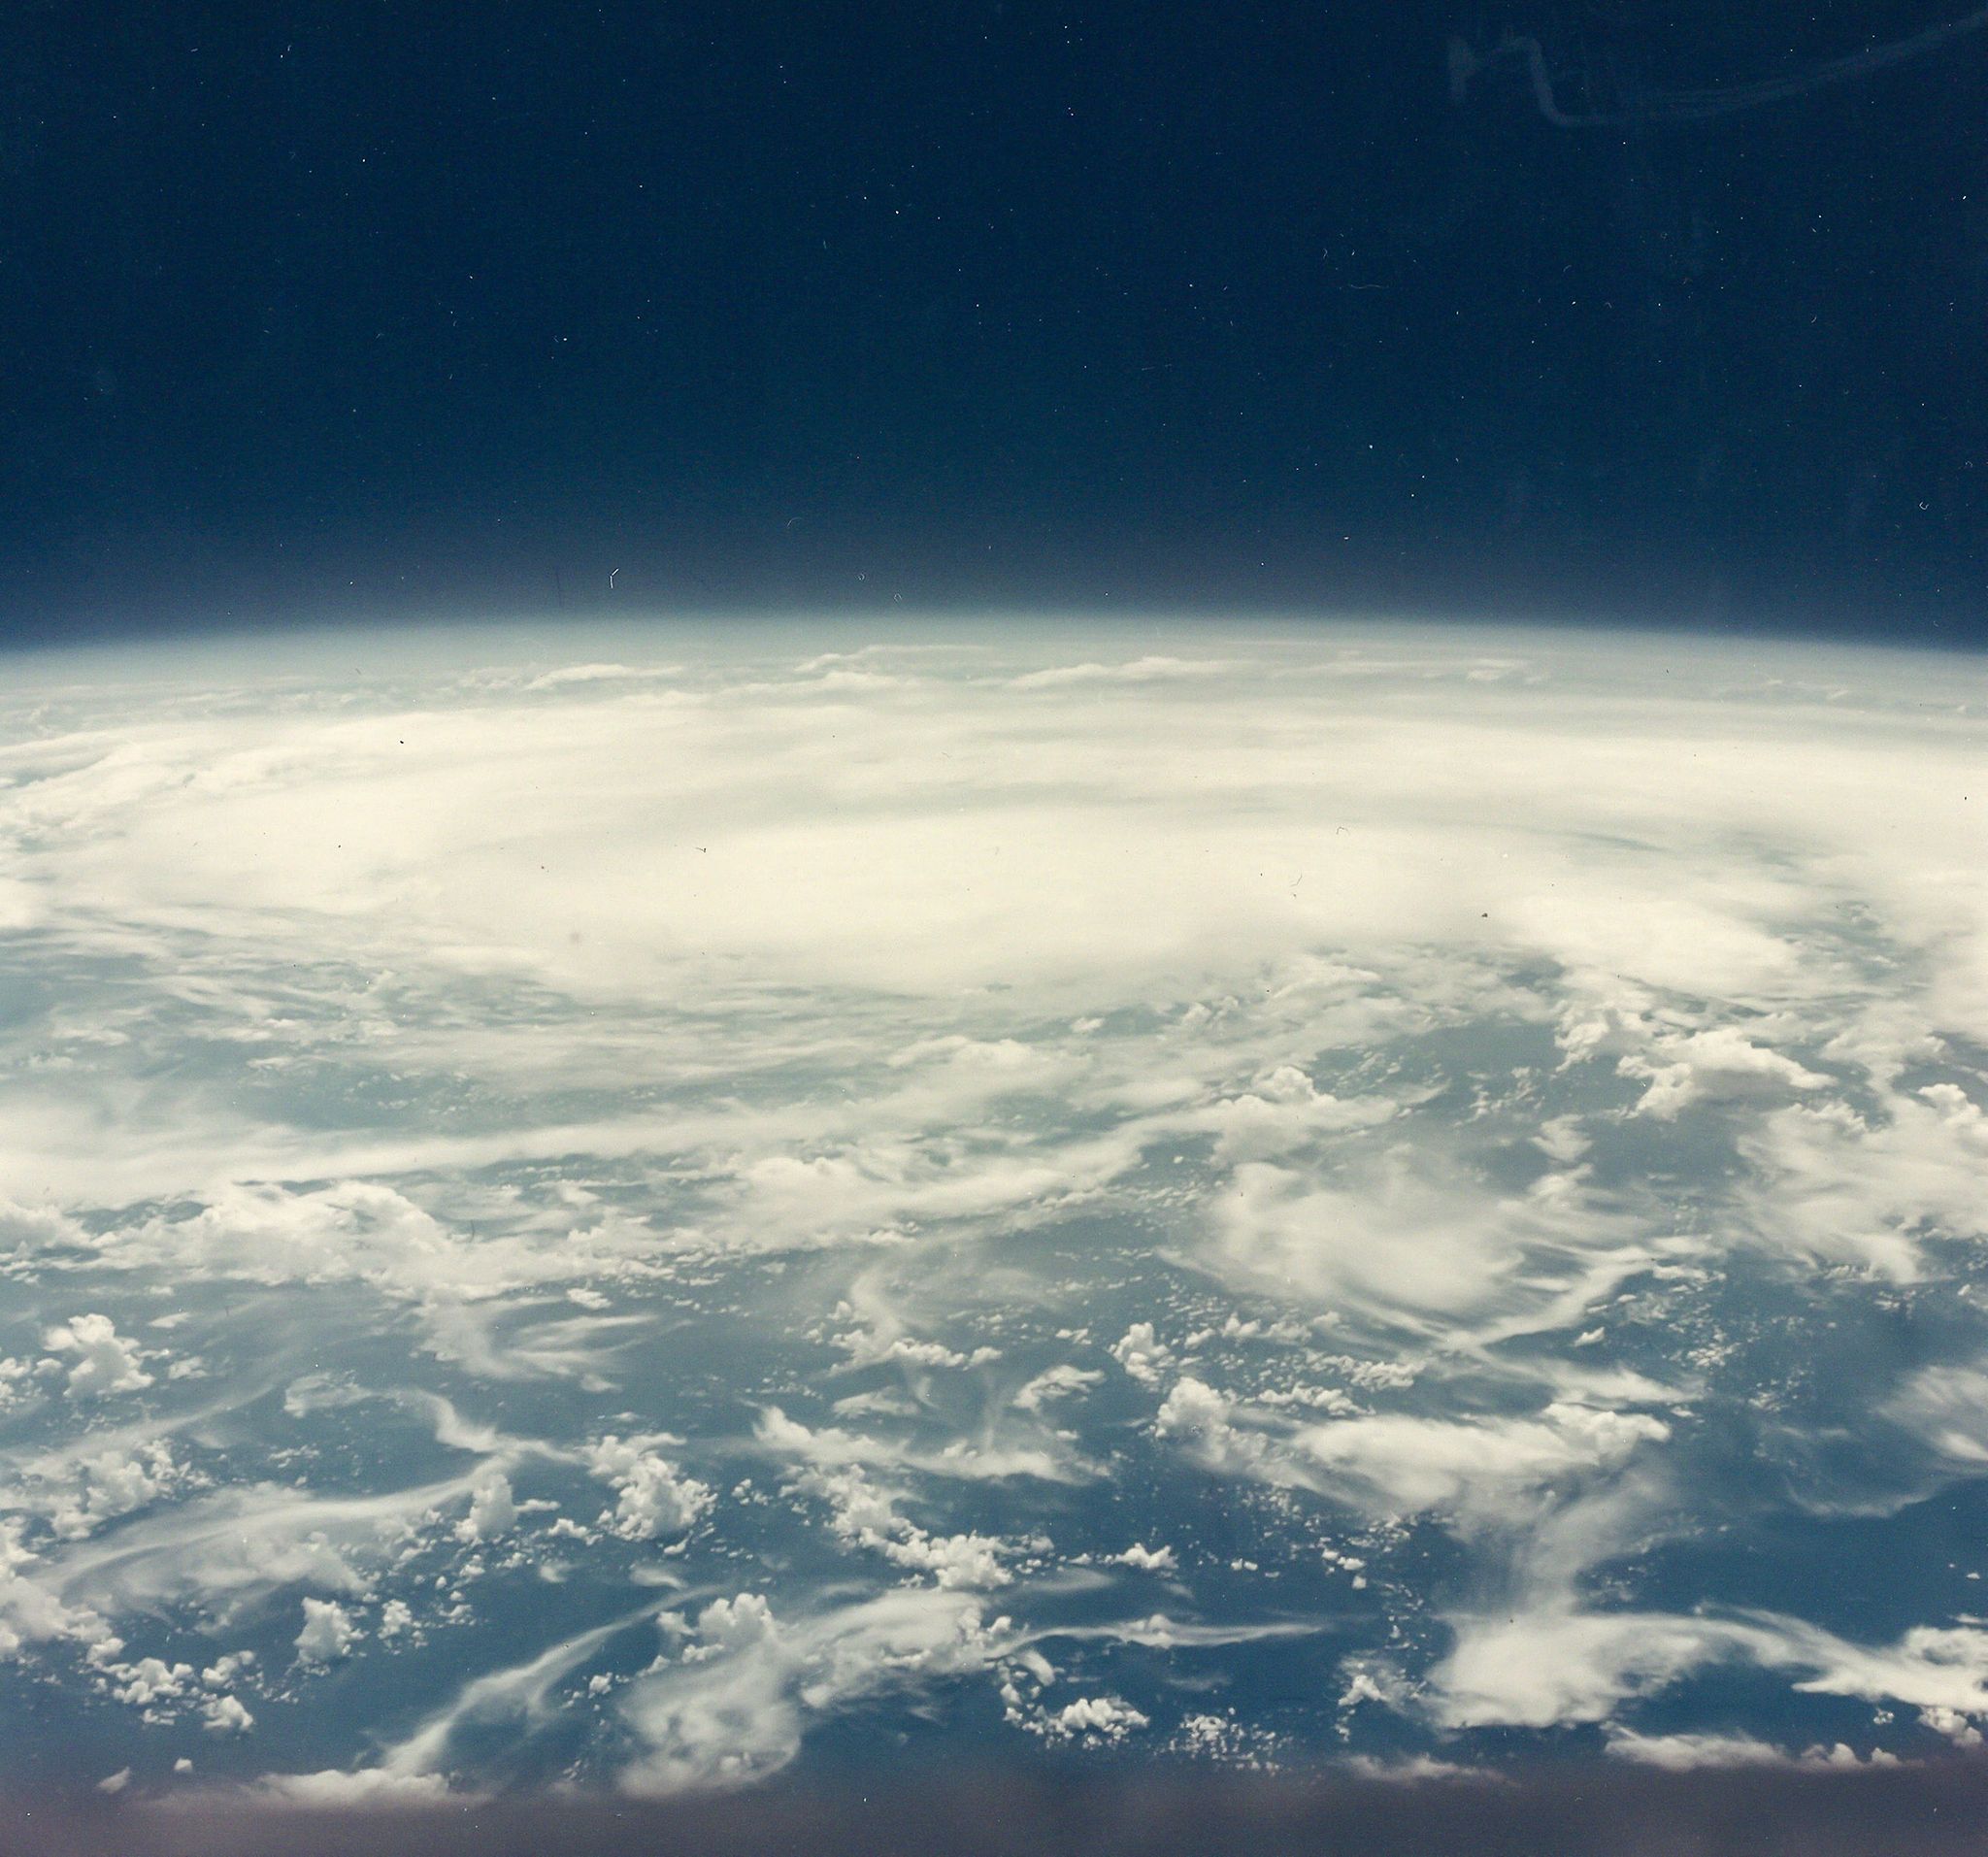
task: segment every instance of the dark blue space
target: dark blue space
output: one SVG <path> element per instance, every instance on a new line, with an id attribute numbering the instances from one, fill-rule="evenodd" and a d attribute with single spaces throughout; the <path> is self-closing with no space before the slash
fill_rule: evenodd
<path id="1" fill-rule="evenodd" d="M 888 610 L 1410 613 L 1983 642 L 1988 461 L 1988 30 L 1956 0 L 1762 9 L 1591 0 L 1182 7 L 965 0 L 944 7 L 646 0 L 432 9 L 361 0 L 15 0 L 0 23 L 0 639 L 461 616 Z"/>

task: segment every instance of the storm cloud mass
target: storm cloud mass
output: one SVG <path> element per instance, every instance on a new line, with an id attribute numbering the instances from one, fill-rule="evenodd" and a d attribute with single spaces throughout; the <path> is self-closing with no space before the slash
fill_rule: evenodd
<path id="1" fill-rule="evenodd" d="M 238 653 L 27 660 L 0 717 L 0 1699 L 17 1787 L 81 1762 L 120 1796 L 403 1803 L 558 1782 L 641 1797 L 841 1772 L 879 1751 L 1139 1769 L 1480 1770 L 1571 1751 L 1647 1769 L 1878 1765 L 1977 1744 L 1988 1697 L 1980 1564 L 1988 1322 L 1979 1300 L 1988 952 L 1981 692 L 1964 659 L 1640 637 L 1309 628 L 934 628 L 571 635 L 559 660 L 499 634 L 323 640 L 283 667 Z"/>

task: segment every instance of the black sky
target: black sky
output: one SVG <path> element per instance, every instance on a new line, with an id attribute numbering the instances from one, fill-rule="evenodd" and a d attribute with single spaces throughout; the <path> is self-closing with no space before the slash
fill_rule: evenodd
<path id="1" fill-rule="evenodd" d="M 875 606 L 1344 610 L 1638 618 L 1988 642 L 1988 30 L 1795 100 L 1708 119 L 1574 130 L 1549 124 L 1509 56 L 1451 93 L 1449 48 L 1536 36 L 1559 95 L 1591 112 L 1640 118 L 1668 94 L 1795 75 L 1967 13 L 1964 3 L 1641 6 L 1627 0 L 1362 0 L 1362 4 L 679 3 L 579 5 L 11 1 L 0 13 L 0 632 L 12 638 L 335 616 Z"/>

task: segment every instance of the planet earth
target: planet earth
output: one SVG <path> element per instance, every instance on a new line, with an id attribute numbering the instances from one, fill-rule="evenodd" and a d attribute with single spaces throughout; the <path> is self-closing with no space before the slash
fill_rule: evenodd
<path id="1" fill-rule="evenodd" d="M 1988 1684 L 1988 689 L 1971 656 L 1640 630 L 993 621 L 435 629 L 16 654 L 0 712 L 0 1785 L 335 1803 L 571 1789 L 641 1797 L 907 1762 L 1046 1760 L 1098 1768 L 1501 1772 L 1542 1757 L 1679 1766 L 1921 1761 L 1982 1740 Z"/>

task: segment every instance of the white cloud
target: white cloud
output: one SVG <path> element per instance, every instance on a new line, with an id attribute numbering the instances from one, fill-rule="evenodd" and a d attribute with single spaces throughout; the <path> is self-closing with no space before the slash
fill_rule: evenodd
<path id="1" fill-rule="evenodd" d="M 1176 1358 L 1172 1350 L 1157 1339 L 1152 1322 L 1142 1321 L 1132 1324 L 1118 1342 L 1112 1344 L 1110 1351 L 1129 1376 L 1143 1384 L 1154 1386 Z"/>
<path id="2" fill-rule="evenodd" d="M 1455 1509 L 1466 1522 L 1505 1521 L 1533 1509 L 1535 1498 L 1583 1477 L 1617 1469 L 1640 1449 L 1670 1438 L 1670 1425 L 1649 1415 L 1555 1403 L 1534 1416 L 1456 1420 L 1383 1414 L 1342 1419 L 1300 1430 L 1291 1441 L 1292 1451 L 1327 1485 L 1386 1512 L 1408 1514 L 1435 1509 Z"/>
<path id="3" fill-rule="evenodd" d="M 682 674 L 683 665 L 632 666 L 619 663 L 586 663 L 563 667 L 535 676 L 521 687 L 531 691 L 555 689 L 565 685 L 667 679 Z"/>
<path id="4" fill-rule="evenodd" d="M 457 1529 L 458 1538 L 471 1543 L 482 1543 L 495 1539 L 510 1530 L 516 1520 L 517 1510 L 510 1481 L 501 1472 L 492 1470 L 480 1478 L 473 1488 L 469 1511 Z"/>
<path id="5" fill-rule="evenodd" d="M 1670 1438 L 1670 1425 L 1652 1416 L 1556 1400 L 1533 1413 L 1463 1418 L 1372 1413 L 1318 1422 L 1292 1419 L 1288 1407 L 1239 1400 L 1185 1376 L 1172 1387 L 1154 1418 L 1154 1436 L 1174 1442 L 1208 1472 L 1331 1495 L 1377 1517 L 1397 1518 L 1433 1510 L 1445 1513 L 1464 1530 L 1537 1524 L 1566 1502 L 1571 1492 L 1607 1484 L 1643 1450 Z"/>
<path id="6" fill-rule="evenodd" d="M 1080 1369 L 1072 1364 L 1060 1363 L 1034 1376 L 1015 1393 L 1013 1404 L 1016 1409 L 1032 1413 L 1039 1412 L 1051 1402 L 1079 1394 L 1103 1381 L 1105 1375 L 1094 1370 Z"/>
<path id="7" fill-rule="evenodd" d="M 1751 1634 L 1732 1622 L 1649 1613 L 1594 1613 L 1556 1608 L 1521 1612 L 1517 1616 L 1452 1619 L 1456 1643 L 1431 1674 L 1432 1710 L 1445 1726 L 1508 1725 L 1536 1727 L 1606 1719 L 1626 1697 L 1653 1693 L 1709 1663 L 1741 1657 Z"/>
<path id="8" fill-rule="evenodd" d="M 1239 1165 L 1213 1211 L 1215 1256 L 1221 1265 L 1253 1285 L 1277 1285 L 1321 1303 L 1349 1298 L 1391 1310 L 1461 1311 L 1486 1303 L 1522 1255 L 1528 1228 L 1540 1225 L 1536 1210 L 1523 1202 L 1430 1178 L 1429 1157 L 1399 1149 L 1348 1181 L 1322 1184 L 1314 1175 L 1260 1162 Z"/>
<path id="9" fill-rule="evenodd" d="M 600 1524 L 625 1539 L 639 1540 L 680 1535 L 711 1509 L 715 1499 L 708 1485 L 682 1474 L 645 1440 L 626 1440 L 611 1434 L 587 1448 L 587 1462 L 592 1475 L 613 1486 L 617 1498 L 614 1508 L 603 1513 Z"/>
<path id="10" fill-rule="evenodd" d="M 307 1597 L 302 1601 L 304 1624 L 294 1641 L 299 1661 L 306 1664 L 324 1664 L 348 1656 L 363 1633 L 342 1604 Z"/>
<path id="11" fill-rule="evenodd" d="M 1309 1636 L 1324 1628 L 1315 1620 L 1253 1621 L 1214 1624 L 1176 1619 L 1159 1611 L 1139 1618 L 1115 1620 L 1093 1626 L 1036 1627 L 1033 1636 L 1042 1640 L 1057 1639 L 1129 1643 L 1154 1649 L 1206 1648 L 1236 1645 Z"/>
<path id="12" fill-rule="evenodd" d="M 508 1294 L 564 1283 L 623 1265 L 639 1244 L 633 1234 L 565 1229 L 554 1240 L 526 1232 L 478 1234 L 441 1218 L 384 1181 L 347 1178 L 299 1191 L 269 1183 L 210 1182 L 197 1210 L 115 1228 L 90 1245 L 101 1264 L 166 1273 L 181 1281 L 222 1279 L 263 1285 L 362 1283 L 411 1310 L 426 1330 L 429 1352 L 462 1363 L 484 1378 L 511 1379 L 587 1374 L 597 1366 L 598 1352 L 588 1342 L 625 1325 L 623 1318 L 593 1314 L 512 1326 L 499 1342 L 490 1331 Z"/>
<path id="13" fill-rule="evenodd" d="M 1011 1579 L 1003 1560 L 1013 1551 L 1011 1543 L 973 1532 L 933 1535 L 902 1511 L 905 1492 L 874 1479 L 858 1459 L 870 1441 L 852 1441 L 845 1433 L 810 1431 L 775 1409 L 762 1415 L 758 1433 L 761 1442 L 802 1460 L 792 1476 L 795 1487 L 828 1505 L 831 1528 L 841 1538 L 913 1573 L 927 1575 L 944 1590 L 1005 1586 Z"/>
<path id="14" fill-rule="evenodd" d="M 672 1542 L 717 1508 L 694 1476 L 728 1441 L 614 1438 L 523 1440 L 412 1391 L 379 1411 L 478 1460 L 421 1489 L 313 1490 L 308 1453 L 224 1490 L 180 1475 L 277 1387 L 300 1442 L 354 1424 L 295 1380 L 301 1341 L 331 1305 L 484 1382 L 577 1381 L 639 1409 L 632 1343 L 746 1256 L 769 1267 L 746 1310 L 874 1371 L 820 1430 L 769 1413 L 753 1443 L 855 1548 L 838 1577 L 905 1579 L 906 1622 L 780 1592 L 747 1642 L 715 1610 L 646 1692 L 663 1712 L 648 1778 L 768 1771 L 822 1714 L 899 1676 L 862 1674 L 901 1624 L 909 1645 L 1051 1550 L 959 1526 L 960 1483 L 1084 1479 L 1077 1398 L 1105 1376 L 1067 1362 L 1002 1395 L 1056 1324 L 1072 1349 L 1110 1346 L 1164 1443 L 1280 1514 L 1319 1495 L 1373 1524 L 1376 1587 L 1394 1518 L 1428 1515 L 1454 1531 L 1484 1609 L 1403 1681 L 1440 1722 L 1599 1720 L 1685 1672 L 1732 1659 L 1971 1729 L 1979 1686 L 1969 1637 L 1858 1648 L 1778 1619 L 1589 1610 L 1586 1575 L 1690 1506 L 1694 1428 L 1669 1406 L 1734 1398 L 1733 1338 L 1695 1288 L 1796 1257 L 1817 1305 L 1938 1276 L 1946 1241 L 1978 1234 L 1984 1115 L 1949 1076 L 1988 1025 L 1984 824 L 1958 801 L 1982 735 L 1931 667 L 1847 656 L 1848 705 L 1764 690 L 1750 647 L 1704 649 L 1660 681 L 1647 642 L 1525 639 L 1487 664 L 1448 636 L 1398 632 L 1384 657 L 1316 634 L 1215 664 L 1101 645 L 990 649 L 967 679 L 712 658 L 664 690 L 622 643 L 479 683 L 206 692 L 0 746 L 0 909 L 51 962 L 114 957 L 138 979 L 7 1037 L 0 1075 L 0 1266 L 29 1336 L 50 1323 L 51 1363 L 0 1376 L 77 1435 L 60 1465 L 8 1460 L 17 1529 L 0 1559 L 0 1648 L 106 1641 L 109 1619 L 185 1607 L 219 1617 L 312 1592 L 351 1620 L 400 1556 L 514 1528 L 521 1459 L 582 1464 L 611 1491 L 601 1530 Z M 1971 1474 L 1988 1453 L 1972 1365 L 1927 1369 L 1853 1420 L 1924 1440 L 1932 1477 Z M 473 1680 L 403 1769 L 440 1757 L 461 1710 L 533 1725 L 547 1664 Z M 226 1372 L 188 1382 L 128 1339 L 170 1307 Z M 157 1086 L 150 1054 L 205 1039 L 242 1058 Z M 147 1430 L 83 1432 L 148 1386 Z M 1031 1244 L 1081 1213 L 1100 1249 Z M 1652 1185 L 1679 1162 L 1699 1169 L 1699 1197 Z M 171 1702 L 142 1658 L 121 1684 Z M 569 1518 L 561 1554 L 602 1543 Z"/>
<path id="15" fill-rule="evenodd" d="M 1571 1165 L 1578 1161 L 1591 1149 L 1591 1138 L 1581 1129 L 1579 1117 L 1572 1114 L 1562 1114 L 1542 1123 L 1534 1139 L 1536 1144 L 1553 1160 L 1562 1165 Z"/>
<path id="16" fill-rule="evenodd" d="M 398 1774 L 378 1768 L 348 1771 L 325 1769 L 318 1772 L 264 1775 L 245 1789 L 258 1804 L 313 1809 L 348 1810 L 402 1807 L 435 1803 L 452 1796 L 445 1775 Z"/>
<path id="17" fill-rule="evenodd" d="M 1903 1764 L 1897 1756 L 1880 1747 L 1873 1747 L 1868 1756 L 1860 1756 L 1854 1748 L 1841 1741 L 1831 1744 L 1817 1743 L 1806 1748 L 1801 1758 L 1803 1766 L 1839 1769 L 1864 1767 L 1876 1768 L 1897 1767 Z"/>
<path id="18" fill-rule="evenodd" d="M 147 1507 L 181 1481 L 183 1475 L 166 1442 L 157 1440 L 131 1447 L 111 1446 L 93 1451 L 84 1448 L 29 1466 L 30 1483 L 11 1493 L 11 1500 L 26 1512 L 45 1514 L 56 1536 L 65 1540 L 83 1539 L 107 1523 Z"/>
<path id="19" fill-rule="evenodd" d="M 1618 1759 L 1671 1771 L 1793 1765 L 1793 1757 L 1774 1745 L 1745 1734 L 1685 1733 L 1646 1736 L 1625 1728 L 1611 1727 L 1607 1733 L 1607 1753 Z"/>
<path id="20" fill-rule="evenodd" d="M 1031 1432 L 1012 1439 L 996 1432 L 974 1441 L 959 1439 L 933 1450 L 834 1427 L 809 1427 L 792 1418 L 777 1406 L 764 1409 L 755 1427 L 755 1442 L 773 1453 L 822 1468 L 860 1466 L 875 1470 L 911 1470 L 951 1480 L 995 1481 L 1018 1476 L 1056 1482 L 1077 1482 L 1091 1475 L 1091 1467 L 1073 1459 L 1065 1442 L 1051 1435 Z"/>
<path id="21" fill-rule="evenodd" d="M 751 1781 L 775 1773 L 794 1759 L 810 1725 L 868 1697 L 896 1688 L 917 1688 L 987 1669 L 1001 1653 L 1007 1620 L 984 1621 L 977 1602 L 938 1588 L 905 1588 L 798 1619 L 776 1619 L 769 1608 L 742 1612 L 734 1600 L 712 1657 L 661 1666 L 634 1679 L 623 1693 L 620 1710 L 646 1750 L 620 1777 L 624 1790 L 643 1795 Z M 743 1636 L 734 1637 L 743 1618 L 750 1621 Z"/>
<path id="22" fill-rule="evenodd" d="M 113 1535 L 73 1543 L 42 1576 L 68 1604 L 110 1614 L 190 1601 L 222 1612 L 265 1600 L 287 1587 L 305 1586 L 352 1598 L 369 1593 L 375 1570 L 440 1509 L 468 1496 L 475 1472 L 456 1478 L 354 1496 L 318 1496 L 307 1490 L 271 1484 L 238 1484 L 129 1520 Z"/>
<path id="23" fill-rule="evenodd" d="M 202 1705 L 202 1726 L 205 1731 L 220 1735 L 245 1735 L 252 1731 L 255 1718 L 235 1695 L 225 1694 L 206 1699 Z"/>
<path id="24" fill-rule="evenodd" d="M 882 1536 L 877 1542 L 885 1556 L 901 1567 L 931 1575 L 938 1586 L 947 1590 L 994 1588 L 1008 1584 L 1011 1576 L 1003 1564 L 1003 1555 L 1013 1550 L 1006 1542 L 971 1531 L 937 1537 L 912 1525 L 906 1525 L 896 1537 Z"/>
<path id="25" fill-rule="evenodd" d="M 1469 1766 L 1426 1754 L 1416 1754 L 1388 1759 L 1368 1755 L 1351 1755 L 1341 1765 L 1362 1778 L 1395 1784 L 1416 1785 L 1432 1780 L 1496 1786 L 1510 1785 L 1510 1776 L 1494 1769 Z"/>
<path id="26" fill-rule="evenodd" d="M 1931 1448 L 1952 1464 L 1971 1470 L 1988 1464 L 1988 1374 L 1977 1368 L 1945 1365 L 1926 1368 L 1911 1376 L 1881 1408 L 1882 1414 L 1917 1434 Z"/>
<path id="27" fill-rule="evenodd" d="M 778 978 L 866 981 L 943 994 L 996 979 L 1021 986 L 1117 974 L 1127 999 L 1145 997 L 1158 974 L 1240 969 L 1304 949 L 1482 945 L 1709 997 L 1811 993 L 1820 965 L 1796 933 L 1805 912 L 1838 891 L 1857 896 L 1931 960 L 1948 1022 L 1983 1025 L 1982 919 L 1955 873 L 1979 864 L 1982 827 L 1956 802 L 1977 742 L 1967 723 L 1919 713 L 1708 696 L 1716 648 L 1651 689 L 1642 640 L 1526 639 L 1515 652 L 1541 681 L 1472 682 L 1452 636 L 1407 633 L 1395 668 L 1343 675 L 1328 643 L 1262 641 L 1226 676 L 1157 651 L 1143 661 L 1020 668 L 1039 703 L 997 681 L 883 687 L 826 704 L 812 679 L 710 676 L 694 695 L 599 680 L 513 696 L 487 689 L 454 706 L 155 715 L 106 734 L 41 742 L 39 776 L 6 790 L 0 832 L 24 844 L 11 876 L 45 920 L 87 894 L 99 919 L 154 929 L 189 919 L 320 949 L 391 933 L 400 956 L 519 968 L 569 985 L 628 997 L 725 958 Z M 1865 660 L 1848 677 L 1866 690 L 1916 694 L 1923 680 L 1905 660 Z M 1785 875 L 1759 853 L 1765 846 L 1796 861 Z"/>
<path id="28" fill-rule="evenodd" d="M 526 1661 L 477 1675 L 464 1682 L 453 1697 L 403 1740 L 389 1747 L 380 1773 L 382 1784 L 438 1785 L 457 1729 L 465 1723 L 517 1723 L 527 1732 L 545 1726 L 558 1712 L 557 1687 L 600 1649 L 633 1626 L 652 1619 L 658 1608 L 650 1605 L 560 1641 Z"/>
<path id="29" fill-rule="evenodd" d="M 149 1711 L 184 1696 L 193 1674 L 192 1667 L 184 1662 L 171 1663 L 154 1655 L 120 1661 L 114 1652 L 122 1647 L 119 1640 L 104 1640 L 92 1646 L 88 1662 L 99 1673 L 111 1695 L 119 1703 Z"/>
<path id="30" fill-rule="evenodd" d="M 1656 1039 L 1648 1051 L 1626 1054 L 1617 1063 L 1622 1074 L 1646 1079 L 1648 1086 L 1635 1107 L 1635 1112 L 1669 1120 L 1688 1106 L 1702 1101 L 1737 1098 L 1781 1099 L 1791 1092 L 1810 1092 L 1828 1087 L 1832 1079 L 1771 1048 L 1752 1043 L 1737 1027 L 1723 1026 L 1707 1031 Z"/>
<path id="31" fill-rule="evenodd" d="M 1988 1164 L 1988 1115 L 1952 1084 L 1935 1084 L 1916 1091 L 1885 1090 L 1880 1114 L 1868 1117 L 1841 1104 L 1791 1107 L 1773 1112 L 1739 1144 L 1749 1168 L 1741 1189 L 1748 1220 L 1765 1238 L 1800 1255 L 1856 1265 L 1873 1274 L 1905 1281 L 1915 1280 L 1923 1271 L 1924 1239 L 1932 1234 L 1971 1235 L 1979 1231 L 1981 1169 Z"/>
<path id="32" fill-rule="evenodd" d="M 1138 659 L 1112 664 L 1091 661 L 1020 674 L 1010 680 L 1011 687 L 1023 690 L 1048 690 L 1091 683 L 1134 683 L 1215 677 L 1238 668 L 1234 661 L 1182 659 L 1165 655 L 1148 655 Z"/>
<path id="33" fill-rule="evenodd" d="M 1628 1698 L 1655 1694 L 1696 1671 L 1722 1663 L 1740 1663 L 1790 1675 L 1793 1690 L 1973 1716 L 1988 1714 L 1988 1632 L 1974 1626 L 1912 1627 L 1891 1645 L 1857 1644 L 1799 1619 L 1760 1612 L 1726 1615 L 1581 1611 L 1564 1603 L 1511 1613 L 1453 1618 L 1456 1642 L 1430 1675 L 1427 1708 L 1447 1727 L 1498 1725 L 1537 1727 L 1606 1719 Z"/>
<path id="34" fill-rule="evenodd" d="M 42 1569 L 34 1552 L 21 1544 L 23 1517 L 0 1515 L 0 1660 L 18 1656 L 26 1646 L 66 1639 L 84 1643 L 110 1641 L 108 1625 L 94 1609 L 66 1602 L 50 1572 Z"/>
<path id="35" fill-rule="evenodd" d="M 56 1353 L 78 1357 L 68 1366 L 66 1384 L 71 1397 L 98 1397 L 138 1390 L 153 1383 L 142 1363 L 151 1356 L 134 1342 L 118 1335 L 111 1318 L 98 1312 L 72 1317 L 67 1323 L 50 1328 L 44 1337 L 44 1344 Z"/>
<path id="36" fill-rule="evenodd" d="M 1159 1439 L 1177 1441 L 1203 1468 L 1224 1475 L 1263 1476 L 1268 1480 L 1276 1480 L 1281 1473 L 1267 1439 L 1257 1432 L 1240 1429 L 1233 1421 L 1237 1403 L 1194 1376 L 1183 1376 L 1171 1388 L 1156 1413 L 1153 1430 Z"/>
<path id="37" fill-rule="evenodd" d="M 216 1689 L 225 1688 L 255 1664 L 257 1655 L 251 1650 L 246 1649 L 220 1655 L 214 1664 L 202 1670 L 201 1678 L 204 1685 Z"/>
<path id="38" fill-rule="evenodd" d="M 696 1645 L 685 1653 L 687 1661 L 705 1661 L 712 1656 L 736 1653 L 746 1647 L 771 1640 L 778 1631 L 771 1607 L 764 1596 L 747 1592 L 710 1602 L 697 1616 L 694 1627 Z"/>
<path id="39" fill-rule="evenodd" d="M 1045 1712 L 1024 1724 L 1047 1739 L 1083 1741 L 1093 1743 L 1124 1741 L 1133 1732 L 1149 1726 L 1149 1717 L 1119 1698 L 1109 1695 L 1077 1699 L 1056 1710 Z"/>
<path id="40" fill-rule="evenodd" d="M 1983 1734 L 1967 1713 L 1946 1705 L 1931 1705 L 1920 1709 L 1917 1716 L 1921 1724 L 1943 1736 L 1959 1747 L 1980 1747 L 1983 1743 Z"/>
<path id="41" fill-rule="evenodd" d="M 1206 1128 L 1217 1134 L 1213 1157 L 1224 1162 L 1276 1159 L 1306 1145 L 1317 1137 L 1375 1127 L 1395 1116 L 1400 1106 L 1386 1097 L 1343 1099 L 1317 1089 L 1312 1080 L 1293 1065 L 1275 1068 L 1249 1092 L 1218 1100 L 1203 1110 L 1172 1118 L 1183 1130 Z"/>
<path id="42" fill-rule="evenodd" d="M 26 1206 L 0 1194 L 0 1259 L 25 1260 L 50 1249 L 87 1244 L 87 1234 L 77 1220 L 53 1206 Z"/>

